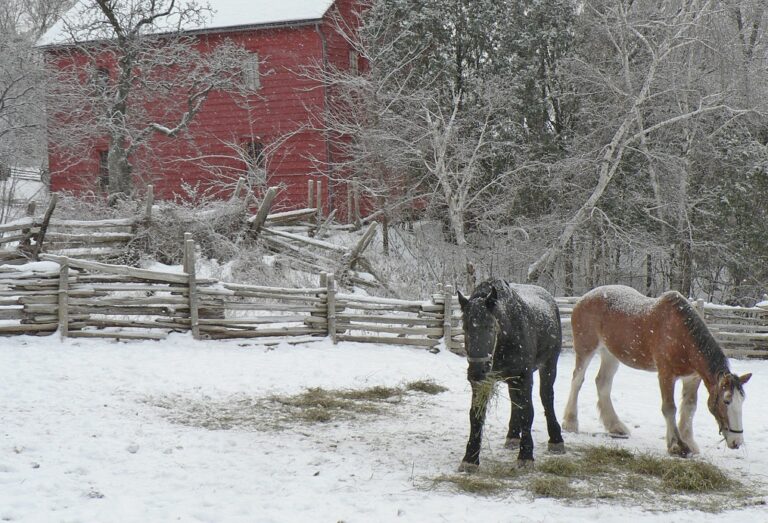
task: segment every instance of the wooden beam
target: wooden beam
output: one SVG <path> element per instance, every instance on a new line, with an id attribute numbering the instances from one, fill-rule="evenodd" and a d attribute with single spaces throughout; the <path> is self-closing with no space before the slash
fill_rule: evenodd
<path id="1" fill-rule="evenodd" d="M 348 249 L 344 247 L 328 242 L 316 239 L 294 234 L 284 232 L 271 228 L 264 228 L 263 231 L 274 235 L 299 242 L 334 252 L 345 254 L 349 253 Z"/>
<path id="2" fill-rule="evenodd" d="M 200 339 L 200 328 L 197 289 L 195 259 L 195 245 L 191 233 L 185 233 L 184 254 L 185 266 L 184 268 L 188 278 L 189 286 L 189 305 L 192 335 L 194 339 Z"/>
<path id="3" fill-rule="evenodd" d="M 42 245 L 44 241 L 46 233 L 50 223 L 52 215 L 56 207 L 58 199 L 58 193 L 53 193 L 47 209 L 40 226 L 40 230 L 36 237 L 36 241 L 34 246 L 32 249 L 32 259 L 39 260 L 39 256 L 42 249 Z"/>
<path id="4" fill-rule="evenodd" d="M 333 344 L 337 345 L 336 320 L 336 301 L 335 297 L 336 293 L 336 288 L 335 275 L 331 272 L 327 277 L 327 290 L 326 294 L 327 308 L 327 322 L 328 334 L 330 337 Z"/>
<path id="5" fill-rule="evenodd" d="M 230 202 L 234 201 L 238 199 L 239 199 L 240 194 L 245 186 L 245 178 L 241 177 L 240 177 L 232 194 L 230 200 Z"/>
<path id="6" fill-rule="evenodd" d="M 145 204 L 144 220 L 147 224 L 151 223 L 152 217 L 152 213 L 154 202 L 154 186 L 150 183 L 147 187 L 146 201 Z"/>
<path id="7" fill-rule="evenodd" d="M 376 232 L 377 223 L 373 222 L 369 226 L 361 238 L 353 248 L 344 258 L 342 262 L 343 266 L 342 268 L 344 272 L 353 268 L 357 262 L 357 261 L 372 240 Z"/>
<path id="8" fill-rule="evenodd" d="M 276 187 L 270 187 L 265 194 L 257 212 L 252 221 L 249 220 L 249 234 L 252 236 L 257 236 L 267 219 L 274 199 L 278 191 Z"/>
<path id="9" fill-rule="evenodd" d="M 122 275 L 138 279 L 142 279 L 167 283 L 188 283 L 188 278 L 186 274 L 169 273 L 135 268 L 123 265 L 113 265 L 83 260 L 79 260 L 50 254 L 41 254 L 40 259 L 47 261 L 53 261 L 62 264 L 66 262 L 71 268 L 76 268 L 91 271 Z"/>
<path id="10" fill-rule="evenodd" d="M 329 226 L 333 220 L 336 214 L 337 209 L 333 209 L 329 214 L 327 218 L 319 225 L 315 233 L 314 237 L 317 239 L 322 239 L 327 232 Z"/>
<path id="11" fill-rule="evenodd" d="M 65 263 L 61 265 L 61 269 L 59 275 L 58 304 L 58 316 L 60 337 L 63 339 L 68 337 L 69 320 L 68 315 L 68 302 L 69 298 L 68 294 L 69 274 L 69 266 Z"/>

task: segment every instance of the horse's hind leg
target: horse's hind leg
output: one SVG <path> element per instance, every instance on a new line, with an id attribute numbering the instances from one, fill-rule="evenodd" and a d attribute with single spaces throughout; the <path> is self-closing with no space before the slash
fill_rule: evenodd
<path id="1" fill-rule="evenodd" d="M 696 410 L 698 389 L 701 379 L 698 375 L 694 375 L 682 379 L 682 399 L 678 427 L 681 439 L 687 444 L 693 454 L 699 454 L 699 449 L 694 439 L 692 423 L 694 414 Z"/>
<path id="2" fill-rule="evenodd" d="M 580 389 L 583 384 L 586 371 L 594 355 L 595 347 L 583 351 L 583 346 L 578 346 L 576 338 L 574 341 L 574 350 L 576 354 L 574 371 L 573 372 L 570 392 L 563 417 L 562 429 L 568 432 L 578 432 L 578 397 Z"/>
<path id="3" fill-rule="evenodd" d="M 548 362 L 539 369 L 540 387 L 540 397 L 544 410 L 546 419 L 549 438 L 548 445 L 548 451 L 555 453 L 561 453 L 565 452 L 565 447 L 562 436 L 561 428 L 556 416 L 554 406 L 554 383 L 556 378 L 557 368 L 557 364 L 559 353 L 556 353 Z"/>
<path id="4" fill-rule="evenodd" d="M 612 435 L 620 437 L 624 437 L 628 436 L 630 432 L 626 425 L 620 421 L 612 403 L 611 394 L 613 379 L 618 369 L 619 365 L 618 359 L 605 348 L 601 348 L 601 365 L 596 379 L 596 383 L 598 396 L 598 409 L 601 420 L 606 430 Z"/>

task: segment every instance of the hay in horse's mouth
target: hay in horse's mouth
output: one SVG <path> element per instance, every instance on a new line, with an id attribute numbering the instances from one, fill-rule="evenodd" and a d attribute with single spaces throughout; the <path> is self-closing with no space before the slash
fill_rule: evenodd
<path id="1" fill-rule="evenodd" d="M 489 405 L 497 399 L 499 394 L 497 383 L 505 381 L 499 373 L 492 372 L 494 373 L 488 373 L 482 381 L 472 383 L 473 391 L 473 399 L 472 408 L 480 408 L 485 405 Z"/>

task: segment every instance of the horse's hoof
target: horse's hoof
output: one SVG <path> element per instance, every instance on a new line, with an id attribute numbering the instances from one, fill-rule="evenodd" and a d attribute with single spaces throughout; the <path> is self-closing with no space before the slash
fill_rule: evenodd
<path id="1" fill-rule="evenodd" d="M 670 450 L 669 453 L 672 456 L 680 458 L 685 459 L 689 458 L 691 456 L 690 452 L 679 450 Z"/>
<path id="2" fill-rule="evenodd" d="M 534 460 L 532 459 L 518 459 L 517 462 L 517 468 L 523 470 L 530 470 L 534 468 Z"/>
<path id="3" fill-rule="evenodd" d="M 668 449 L 668 453 L 673 456 L 676 456 L 682 458 L 686 458 L 690 457 L 692 453 L 690 448 L 685 445 L 674 444 Z"/>
<path id="4" fill-rule="evenodd" d="M 608 433 L 609 437 L 616 439 L 628 439 L 629 437 L 629 433 L 621 431 L 616 431 L 618 432 L 610 432 Z"/>
<path id="5" fill-rule="evenodd" d="M 549 442 L 548 443 L 548 452 L 552 454 L 565 454 L 566 451 L 564 442 L 555 443 Z"/>
<path id="6" fill-rule="evenodd" d="M 520 438 L 507 438 L 504 445 L 505 448 L 515 450 L 519 448 L 520 444 Z"/>
<path id="7" fill-rule="evenodd" d="M 462 461 L 458 468 L 458 472 L 469 473 L 476 473 L 479 468 L 479 464 Z"/>
<path id="8" fill-rule="evenodd" d="M 578 433 L 578 421 L 576 420 L 563 420 L 561 426 L 564 431 L 572 433 Z"/>

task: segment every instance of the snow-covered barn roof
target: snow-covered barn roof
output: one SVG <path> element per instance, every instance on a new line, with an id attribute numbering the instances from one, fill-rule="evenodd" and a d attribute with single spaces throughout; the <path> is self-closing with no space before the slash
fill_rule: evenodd
<path id="1" fill-rule="evenodd" d="M 203 24 L 186 24 L 181 28 L 186 31 L 203 31 L 278 24 L 292 24 L 322 19 L 335 0 L 208 0 L 211 10 Z M 55 25 L 40 38 L 36 45 L 41 46 L 64 44 L 70 41 L 70 28 L 84 25 L 85 13 L 94 11 L 86 11 L 85 6 L 91 4 L 94 0 L 79 0 Z M 95 40 L 107 36 L 90 33 L 76 35 L 79 40 Z M 175 31 L 179 27 L 171 20 L 167 20 L 167 31 Z M 165 32 L 162 28 L 158 28 L 158 32 Z"/>

